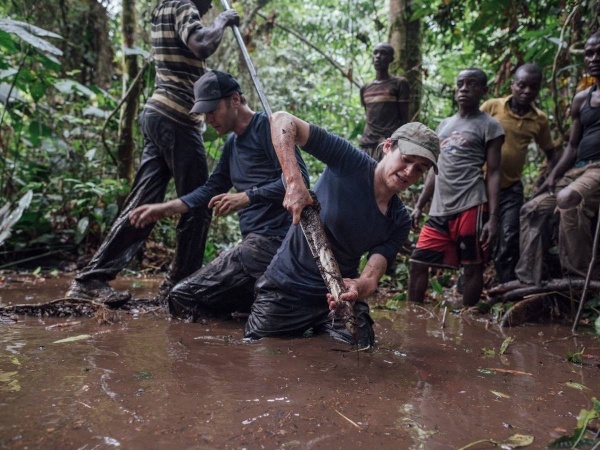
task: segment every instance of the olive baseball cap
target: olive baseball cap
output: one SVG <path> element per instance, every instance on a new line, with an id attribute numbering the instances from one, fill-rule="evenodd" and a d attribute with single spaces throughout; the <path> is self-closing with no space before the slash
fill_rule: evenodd
<path id="1" fill-rule="evenodd" d="M 189 114 L 207 113 L 215 110 L 218 106 L 220 99 L 228 97 L 236 92 L 242 93 L 241 89 L 237 81 L 228 73 L 212 70 L 201 76 L 194 84 L 194 90 L 195 102 Z"/>
<path id="2" fill-rule="evenodd" d="M 390 138 L 392 140 L 397 140 L 400 151 L 404 154 L 420 156 L 430 160 L 433 164 L 434 174 L 438 174 L 437 160 L 440 152 L 440 148 L 439 139 L 436 133 L 422 123 L 416 122 L 411 122 L 402 126 L 395 131 Z"/>

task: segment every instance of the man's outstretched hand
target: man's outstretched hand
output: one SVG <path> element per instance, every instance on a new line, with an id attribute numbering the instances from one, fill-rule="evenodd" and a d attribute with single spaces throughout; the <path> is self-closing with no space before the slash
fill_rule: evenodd
<path id="1" fill-rule="evenodd" d="M 148 204 L 137 207 L 130 213 L 129 218 L 131 225 L 137 228 L 144 228 L 164 218 L 177 214 L 182 214 L 188 212 L 189 209 L 185 203 L 178 199 L 167 202 L 155 204 Z"/>
<path id="2" fill-rule="evenodd" d="M 213 209 L 214 216 L 225 216 L 249 205 L 250 204 L 250 200 L 245 192 L 238 193 L 226 193 L 215 196 L 209 201 L 208 207 Z"/>

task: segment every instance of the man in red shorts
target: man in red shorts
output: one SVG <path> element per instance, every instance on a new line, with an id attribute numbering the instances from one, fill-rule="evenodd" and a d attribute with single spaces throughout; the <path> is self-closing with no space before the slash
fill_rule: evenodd
<path id="1" fill-rule="evenodd" d="M 478 303 L 483 287 L 483 270 L 498 229 L 499 188 L 501 149 L 504 139 L 504 131 L 499 122 L 488 114 L 479 110 L 480 103 L 487 91 L 487 77 L 481 69 L 470 68 L 460 72 L 457 79 L 455 98 L 459 107 L 458 113 L 442 121 L 437 130 L 440 141 L 441 152 L 438 162 L 438 175 L 430 171 L 422 193 L 415 206 L 412 216 L 414 227 L 418 225 L 424 207 L 433 196 L 429 213 L 430 217 L 423 227 L 410 261 L 409 301 L 423 302 L 428 283 L 429 267 L 436 267 L 456 269 L 463 265 L 464 269 L 463 304 L 467 307 Z M 487 163 L 487 178 L 484 178 L 483 167 Z"/>

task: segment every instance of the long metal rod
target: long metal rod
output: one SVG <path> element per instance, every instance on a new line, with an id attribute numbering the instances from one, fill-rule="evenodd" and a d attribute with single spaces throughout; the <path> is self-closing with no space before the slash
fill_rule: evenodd
<path id="1" fill-rule="evenodd" d="M 232 27 L 234 35 L 244 59 L 246 65 L 249 72 L 265 113 L 269 116 L 271 116 L 272 112 L 257 74 L 256 70 L 248 53 L 239 29 L 235 24 Z M 231 9 L 227 1 L 228 0 L 221 0 L 221 4 L 225 10 Z"/>
<path id="2" fill-rule="evenodd" d="M 306 206 L 303 211 L 300 222 L 301 228 L 316 261 L 320 272 L 329 291 L 338 300 L 340 295 L 344 292 L 343 279 L 332 250 L 323 228 L 318 211 L 312 206 Z M 265 112 L 267 116 L 271 116 L 272 112 L 254 66 L 247 51 L 238 27 L 234 25 L 232 28 L 237 42 Z M 227 0 L 221 0 L 221 4 L 225 10 L 230 9 Z M 314 239 L 317 238 L 318 242 Z"/>
<path id="3" fill-rule="evenodd" d="M 577 313 L 572 326 L 572 334 L 576 334 L 575 333 L 577 329 L 584 304 L 585 304 L 587 292 L 591 278 L 592 272 L 596 261 L 598 245 L 598 242 L 600 234 L 600 204 L 599 207 L 597 220 L 597 224 L 594 237 L 592 253 L 590 264 L 589 264 L 584 286 L 578 309 Z"/>

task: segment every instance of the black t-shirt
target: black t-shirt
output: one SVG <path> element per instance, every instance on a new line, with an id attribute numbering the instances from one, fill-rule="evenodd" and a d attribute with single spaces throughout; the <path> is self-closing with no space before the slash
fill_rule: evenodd
<path id="1" fill-rule="evenodd" d="M 585 103 L 580 114 L 580 119 L 583 129 L 582 138 L 579 144 L 577 158 L 578 161 L 593 161 L 600 160 L 600 107 L 591 107 L 591 100 L 592 92 L 597 89 L 595 84 L 589 92 Z"/>
<path id="2" fill-rule="evenodd" d="M 291 225 L 291 214 L 282 205 L 285 194 L 285 189 L 282 182 L 282 171 L 272 144 L 269 120 L 264 113 L 256 113 L 244 133 L 238 136 L 233 133 L 229 136 L 223 148 L 221 158 L 206 183 L 180 199 L 191 209 L 207 206 L 213 196 L 227 192 L 233 187 L 239 192 L 246 192 L 252 203 L 238 212 L 242 237 L 254 233 L 265 236 L 284 236 Z M 296 154 L 304 179 L 308 181 L 308 172 L 298 150 Z"/>

